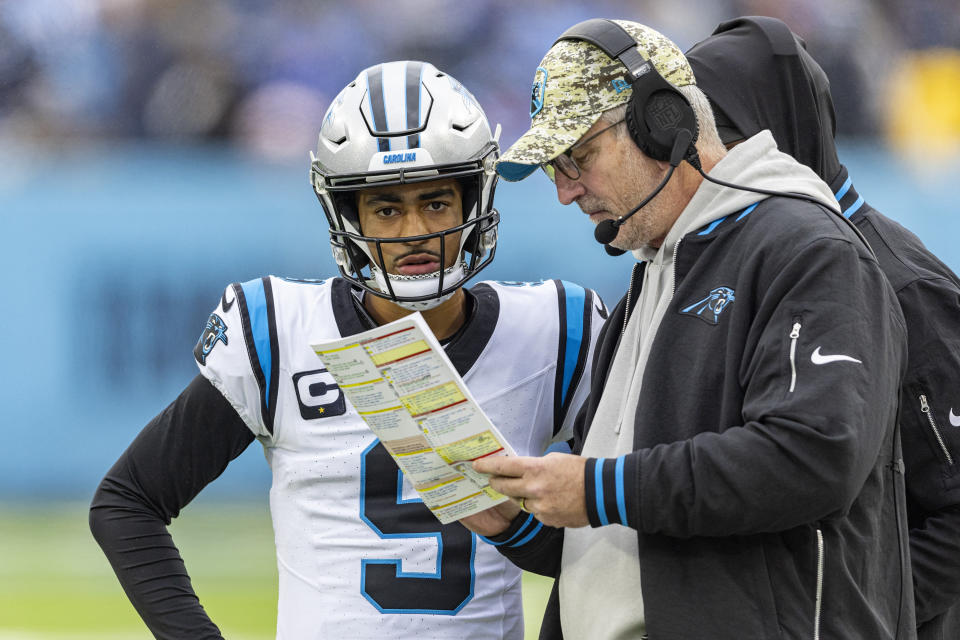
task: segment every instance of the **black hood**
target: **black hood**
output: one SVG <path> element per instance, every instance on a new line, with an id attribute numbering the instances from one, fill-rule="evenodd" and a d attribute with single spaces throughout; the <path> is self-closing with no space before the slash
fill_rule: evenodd
<path id="1" fill-rule="evenodd" d="M 834 140 L 836 126 L 833 102 L 826 74 L 806 50 L 806 43 L 781 21 L 771 17 L 742 17 L 720 24 L 710 37 L 693 46 L 686 54 L 699 86 L 711 101 L 724 142 L 750 137 L 764 129 L 771 131 L 778 147 L 812 169 L 829 185 L 841 171 Z"/>

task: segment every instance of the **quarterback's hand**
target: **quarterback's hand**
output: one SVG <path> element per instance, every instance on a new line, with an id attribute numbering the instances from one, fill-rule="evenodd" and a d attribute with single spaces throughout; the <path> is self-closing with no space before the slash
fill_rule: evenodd
<path id="1" fill-rule="evenodd" d="M 476 514 L 459 519 L 461 523 L 470 530 L 480 535 L 487 537 L 498 535 L 507 529 L 514 518 L 520 513 L 520 509 L 511 499 Z"/>
<path id="2" fill-rule="evenodd" d="M 492 475 L 488 481 L 493 489 L 518 501 L 522 498 L 525 510 L 532 513 L 542 523 L 556 527 L 581 527 L 589 524 L 586 510 L 584 480 L 586 459 L 576 455 L 556 453 L 551 453 L 543 457 L 511 457 L 501 456 L 484 458 L 474 461 L 473 466 L 476 471 Z"/>

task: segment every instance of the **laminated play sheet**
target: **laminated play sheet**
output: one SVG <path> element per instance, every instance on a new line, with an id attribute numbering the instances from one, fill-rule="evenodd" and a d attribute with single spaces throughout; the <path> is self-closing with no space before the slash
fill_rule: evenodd
<path id="1" fill-rule="evenodd" d="M 445 524 L 491 507 L 508 499 L 489 487 L 486 476 L 473 471 L 471 462 L 481 457 L 516 454 L 476 402 L 421 315 L 415 314 L 351 337 L 311 346 L 353 406 L 382 443 L 416 490 L 427 507 Z"/>

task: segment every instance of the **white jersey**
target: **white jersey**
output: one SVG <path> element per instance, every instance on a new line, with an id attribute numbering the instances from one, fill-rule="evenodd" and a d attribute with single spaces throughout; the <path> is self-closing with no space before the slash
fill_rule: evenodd
<path id="1" fill-rule="evenodd" d="M 273 477 L 270 499 L 279 571 L 278 639 L 297 640 L 328 638 L 418 638 L 522 639 L 523 628 L 519 570 L 494 549 L 458 523 L 442 526 L 423 504 L 380 443 L 345 398 L 309 345 L 352 335 L 368 328 L 349 283 L 339 278 L 316 282 L 269 277 L 227 287 L 195 352 L 201 372 L 226 397 L 264 447 Z M 520 455 L 541 455 L 551 442 L 570 439 L 574 415 L 587 394 L 593 343 L 606 312 L 596 293 L 568 282 L 480 283 L 470 289 L 475 307 L 464 329 L 444 347 L 480 405 Z"/>

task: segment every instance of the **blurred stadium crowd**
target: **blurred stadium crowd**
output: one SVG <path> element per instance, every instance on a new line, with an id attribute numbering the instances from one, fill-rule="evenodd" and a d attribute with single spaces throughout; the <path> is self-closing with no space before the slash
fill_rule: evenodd
<path id="1" fill-rule="evenodd" d="M 599 16 L 628 18 L 651 24 L 686 48 L 708 34 L 718 22 L 737 15 L 759 14 L 779 16 L 807 40 L 810 50 L 830 74 L 843 136 L 882 137 L 904 150 L 920 141 L 955 153 L 960 140 L 960 14 L 956 0 L 759 0 L 598 0 L 587 4 L 573 0 L 393 0 L 389 2 L 374 0 L 0 0 L 0 145 L 52 149 L 93 140 L 143 139 L 180 141 L 226 141 L 275 160 L 302 159 L 314 143 L 315 131 L 331 98 L 364 67 L 389 59 L 426 59 L 454 75 L 475 92 L 492 121 L 504 124 L 503 141 L 512 142 L 527 124 L 528 88 L 536 64 L 555 36 L 578 20 Z"/>

